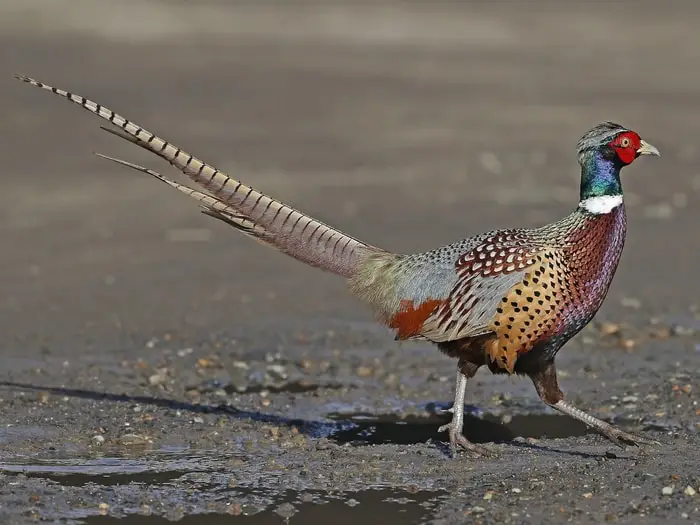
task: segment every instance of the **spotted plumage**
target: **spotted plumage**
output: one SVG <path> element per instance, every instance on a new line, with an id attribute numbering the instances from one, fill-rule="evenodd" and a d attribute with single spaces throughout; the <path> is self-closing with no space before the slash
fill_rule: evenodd
<path id="1" fill-rule="evenodd" d="M 18 79 L 60 95 L 119 128 L 106 130 L 153 153 L 175 166 L 206 191 L 195 190 L 170 180 L 155 171 L 111 157 L 102 157 L 151 175 L 197 200 L 206 214 L 223 221 L 250 236 L 301 261 L 347 278 L 350 291 L 370 305 L 379 319 L 394 331 L 397 339 L 422 339 L 434 342 L 445 353 L 459 360 L 452 421 L 439 430 L 449 430 L 451 446 L 486 453 L 484 449 L 468 442 L 461 433 L 466 382 L 484 364 L 493 372 L 529 375 L 542 399 L 550 406 L 580 420 L 618 444 L 638 444 L 648 440 L 623 432 L 565 403 L 557 384 L 554 358 L 561 347 L 590 321 L 602 304 L 617 267 L 624 243 L 626 222 L 619 171 L 642 154 L 658 155 L 658 151 L 630 130 L 608 121 L 589 130 L 576 144 L 581 171 L 580 205 L 562 220 L 538 228 L 501 230 L 476 235 L 428 252 L 408 255 L 392 253 L 362 242 L 244 184 L 109 109 L 83 97 L 20 75 Z"/>

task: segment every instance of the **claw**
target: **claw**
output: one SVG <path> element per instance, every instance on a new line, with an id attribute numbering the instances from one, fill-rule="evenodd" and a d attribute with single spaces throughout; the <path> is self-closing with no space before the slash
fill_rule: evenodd
<path id="1" fill-rule="evenodd" d="M 625 448 L 625 446 L 634 446 L 638 447 L 642 445 L 655 446 L 660 446 L 663 444 L 656 440 L 631 434 L 615 428 L 612 428 L 609 433 L 604 434 L 607 438 L 621 448 Z"/>
<path id="2" fill-rule="evenodd" d="M 438 428 L 439 433 L 447 431 L 449 433 L 450 445 L 453 457 L 457 457 L 457 450 L 459 446 L 466 451 L 486 457 L 493 457 L 496 455 L 484 447 L 475 444 L 466 439 L 459 428 L 452 422 L 443 425 Z"/>

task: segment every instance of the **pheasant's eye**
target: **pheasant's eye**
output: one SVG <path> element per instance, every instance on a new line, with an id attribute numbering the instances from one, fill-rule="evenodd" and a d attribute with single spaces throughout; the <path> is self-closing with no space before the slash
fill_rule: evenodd
<path id="1" fill-rule="evenodd" d="M 624 148 L 626 148 L 630 146 L 631 142 L 629 138 L 627 137 L 623 137 L 620 141 L 620 146 Z"/>

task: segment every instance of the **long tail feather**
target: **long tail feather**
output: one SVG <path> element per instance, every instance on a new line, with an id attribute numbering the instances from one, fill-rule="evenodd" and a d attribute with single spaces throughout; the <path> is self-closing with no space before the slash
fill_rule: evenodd
<path id="1" fill-rule="evenodd" d="M 51 86 L 25 76 L 16 74 L 17 79 L 61 96 L 118 127 L 119 131 L 104 129 L 159 156 L 180 170 L 192 180 L 207 189 L 213 195 L 208 195 L 177 184 L 157 173 L 117 159 L 109 159 L 149 174 L 197 199 L 213 211 L 209 214 L 236 225 L 240 221 L 242 231 L 249 226 L 253 229 L 248 234 L 256 237 L 297 259 L 306 263 L 346 277 L 353 276 L 362 257 L 369 252 L 384 252 L 379 249 L 362 242 L 248 186 L 215 168 L 102 105 L 75 94 Z"/>
<path id="2" fill-rule="evenodd" d="M 237 214 L 235 210 L 218 199 L 208 194 L 178 183 L 169 179 L 158 172 L 130 162 L 99 153 L 94 153 L 99 157 L 147 174 L 157 179 L 191 197 L 199 202 L 202 209 L 202 213 L 223 221 L 239 230 L 243 233 L 252 237 L 266 244 L 272 244 L 264 238 L 267 236 L 265 230 L 244 216 Z"/>

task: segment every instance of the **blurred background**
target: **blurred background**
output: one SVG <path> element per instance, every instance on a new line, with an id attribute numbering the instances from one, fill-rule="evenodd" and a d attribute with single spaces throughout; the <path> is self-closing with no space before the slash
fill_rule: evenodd
<path id="1" fill-rule="evenodd" d="M 401 391 L 361 367 L 335 381 L 372 385 L 360 393 L 379 405 L 392 395 L 422 403 L 432 399 L 450 400 L 454 364 L 425 343 L 399 346 L 345 290 L 345 282 L 287 258 L 200 214 L 196 203 L 148 177 L 94 157 L 95 151 L 134 161 L 184 181 L 168 164 L 98 129 L 103 122 L 59 98 L 11 79 L 15 71 L 93 99 L 259 189 L 376 246 L 400 252 L 424 251 L 492 228 L 539 226 L 569 213 L 578 203 L 579 175 L 574 146 L 582 133 L 603 120 L 616 120 L 662 150 L 662 158 L 644 158 L 622 173 L 630 226 L 626 248 L 601 318 L 621 323 L 667 315 L 688 317 L 700 300 L 698 210 L 700 203 L 700 3 L 692 1 L 421 1 L 1 0 L 0 5 L 0 345 L 4 380 L 114 392 L 140 392 L 180 400 L 192 373 L 199 382 L 208 373 L 199 358 L 223 348 L 222 362 L 245 352 L 264 363 L 269 349 L 297 352 L 292 345 L 334 330 L 335 338 L 298 354 L 343 363 L 348 347 L 366 349 L 361 358 L 375 366 L 387 356 L 414 368 L 410 380 L 391 383 L 432 389 Z M 53 428 L 74 429 L 80 447 L 104 426 L 108 441 L 127 420 L 134 430 L 140 423 L 118 403 L 93 404 L 66 397 L 40 405 L 5 391 L 4 425 L 25 424 L 36 409 L 37 437 Z M 602 375 L 615 385 L 618 371 L 666 386 L 658 372 L 638 372 L 653 361 L 672 368 L 670 357 L 649 361 L 604 349 L 589 358 L 575 341 L 562 366 L 590 372 L 564 381 L 583 385 L 578 394 L 592 393 Z M 317 397 L 280 394 L 280 405 L 252 394 L 225 400 L 285 415 L 322 413 Z M 530 384 L 482 376 L 478 402 L 490 403 L 496 384 L 538 402 Z M 191 428 L 167 411 L 151 424 L 152 436 Z M 172 357 L 163 349 L 193 352 L 161 382 L 161 372 Z M 224 432 L 244 432 L 229 419 L 217 429 Z M 384 474 L 396 473 L 393 447 Z M 584 405 L 603 406 L 603 397 L 588 398 Z M 561 469 L 558 462 L 545 476 L 548 480 Z M 356 473 L 361 469 L 348 466 L 331 470 Z M 339 402 L 338 391 L 319 396 Z M 600 512 L 600 502 L 591 498 L 592 512 Z M 668 352 L 691 349 L 679 343 Z"/>
<path id="2" fill-rule="evenodd" d="M 640 162 L 623 174 L 630 219 L 629 241 L 612 293 L 640 296 L 662 307 L 691 299 L 680 295 L 692 282 L 697 297 L 699 179 L 697 132 L 700 86 L 698 17 L 700 9 L 694 2 L 673 2 L 673 9 L 654 1 L 614 2 L 592 9 L 589 2 L 269 2 L 129 0 L 6 0 L 0 4 L 0 53 L 2 190 L 0 194 L 1 287 L 0 320 L 6 353 L 20 347 L 35 348 L 38 340 L 75 344 L 76 336 L 108 346 L 125 333 L 144 334 L 190 324 L 196 329 L 282 321 L 305 322 L 309 315 L 369 320 L 367 312 L 344 293 L 344 282 L 300 265 L 246 239 L 198 213 L 197 206 L 154 181 L 95 158 L 93 150 L 124 157 L 174 175 L 167 165 L 99 130 L 98 120 L 60 100 L 11 79 L 16 71 L 93 98 L 251 184 L 367 241 L 397 251 L 425 250 L 492 227 L 541 225 L 566 213 L 577 203 L 579 175 L 573 148 L 581 134 L 601 120 L 619 121 L 662 149 L 663 159 Z"/>

